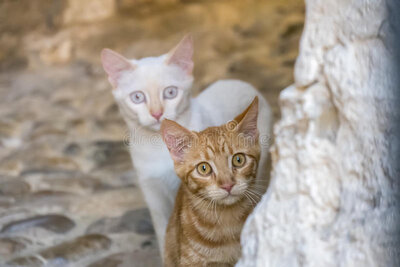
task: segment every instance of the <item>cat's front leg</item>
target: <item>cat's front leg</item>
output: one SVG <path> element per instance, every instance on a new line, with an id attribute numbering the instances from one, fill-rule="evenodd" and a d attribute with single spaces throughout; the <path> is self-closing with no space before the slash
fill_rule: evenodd
<path id="1" fill-rule="evenodd" d="M 167 180 L 165 176 L 163 177 L 140 177 L 139 180 L 140 186 L 151 215 L 158 242 L 159 247 L 162 257 L 163 255 L 165 235 L 168 223 L 171 214 L 173 209 L 175 198 L 176 192 L 179 185 L 179 181 L 177 177 L 170 177 Z"/>

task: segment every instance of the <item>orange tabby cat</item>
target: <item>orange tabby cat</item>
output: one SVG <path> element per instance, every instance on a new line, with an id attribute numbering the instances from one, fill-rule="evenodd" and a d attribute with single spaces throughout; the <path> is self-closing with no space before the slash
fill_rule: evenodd
<path id="1" fill-rule="evenodd" d="M 265 190 L 256 180 L 257 168 L 260 155 L 260 146 L 258 140 L 257 118 L 258 114 L 258 98 L 256 97 L 248 108 L 234 120 L 220 127 L 212 127 L 200 132 L 192 132 L 172 121 L 165 119 L 161 126 L 161 133 L 173 159 L 175 170 L 182 182 L 176 198 L 175 206 L 168 225 L 166 236 L 164 263 L 166 267 L 185 266 L 233 266 L 241 256 L 240 236 L 243 225 L 247 217 Z"/>

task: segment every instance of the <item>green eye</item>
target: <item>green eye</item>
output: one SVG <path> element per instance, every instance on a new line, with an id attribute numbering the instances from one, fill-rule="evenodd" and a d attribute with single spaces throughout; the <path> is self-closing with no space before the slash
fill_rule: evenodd
<path id="1" fill-rule="evenodd" d="M 197 165 L 197 169 L 198 173 L 204 176 L 205 176 L 209 175 L 212 171 L 212 170 L 211 166 L 207 163 L 206 162 L 202 162 Z"/>
<path id="2" fill-rule="evenodd" d="M 233 166 L 238 167 L 242 167 L 245 163 L 246 159 L 244 154 L 242 153 L 238 153 L 233 156 L 232 161 Z"/>

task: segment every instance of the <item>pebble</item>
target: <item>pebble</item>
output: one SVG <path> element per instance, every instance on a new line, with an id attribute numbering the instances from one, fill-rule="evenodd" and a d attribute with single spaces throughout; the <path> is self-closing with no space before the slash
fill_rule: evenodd
<path id="1" fill-rule="evenodd" d="M 121 253 L 114 254 L 107 257 L 89 265 L 88 267 L 161 267 L 161 258 L 157 251 L 143 250 L 145 251 L 137 251 Z"/>
<path id="2" fill-rule="evenodd" d="M 103 235 L 95 234 L 91 234 L 87 235 L 81 236 L 71 241 L 68 241 L 47 249 L 41 252 L 40 255 L 47 260 L 52 259 L 63 259 L 69 262 L 73 262 L 96 253 L 100 251 L 106 250 L 111 247 L 112 242 L 109 238 Z"/>
<path id="3" fill-rule="evenodd" d="M 18 238 L 0 238 L 0 256 L 4 256 L 2 257 L 13 255 L 13 254 L 22 250 L 27 246 Z"/>
<path id="4" fill-rule="evenodd" d="M 0 233 L 11 233 L 20 232 L 33 227 L 39 227 L 58 234 L 65 233 L 69 232 L 74 226 L 75 228 L 75 223 L 70 219 L 62 215 L 54 214 L 48 215 L 41 215 L 32 217 L 25 219 L 20 220 L 11 222 L 2 227 Z"/>
<path id="5" fill-rule="evenodd" d="M 1 182 L 0 185 L 0 195 L 11 196 L 17 196 L 25 194 L 28 194 L 30 191 L 30 185 L 27 183 L 21 180 L 17 179 L 13 179 L 5 182 Z"/>
<path id="6" fill-rule="evenodd" d="M 132 210 L 127 212 L 120 217 L 114 218 L 103 218 L 95 222 L 89 226 L 86 232 L 89 233 L 104 233 L 102 234 L 111 233 L 134 232 L 138 234 L 145 235 L 154 235 L 154 229 L 151 220 L 150 214 L 147 208 L 142 208 L 144 209 Z"/>

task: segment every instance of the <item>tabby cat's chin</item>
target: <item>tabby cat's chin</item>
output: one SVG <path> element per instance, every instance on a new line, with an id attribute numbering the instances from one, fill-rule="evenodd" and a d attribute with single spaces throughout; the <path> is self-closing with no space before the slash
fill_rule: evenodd
<path id="1" fill-rule="evenodd" d="M 223 198 L 218 200 L 218 203 L 226 206 L 233 205 L 237 203 L 242 197 L 243 196 L 233 195 L 229 195 Z"/>

